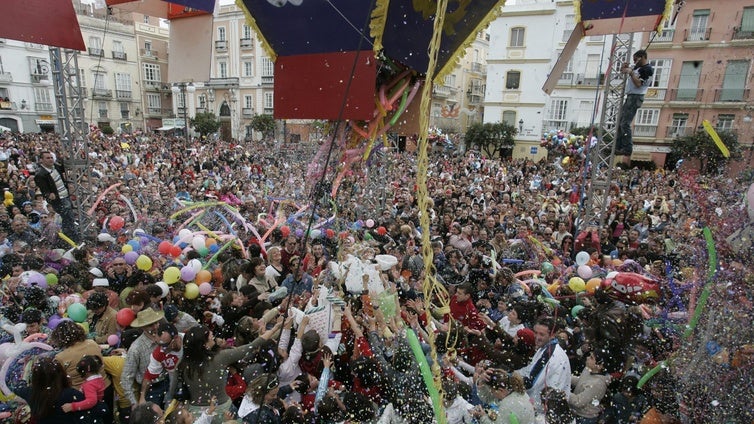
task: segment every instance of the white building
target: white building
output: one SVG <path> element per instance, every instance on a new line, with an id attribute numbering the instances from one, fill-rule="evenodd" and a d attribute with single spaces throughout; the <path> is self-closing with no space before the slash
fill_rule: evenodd
<path id="1" fill-rule="evenodd" d="M 559 56 L 575 25 L 575 10 L 573 1 L 532 0 L 519 0 L 506 3 L 501 16 L 489 26 L 490 44 L 487 62 L 487 76 L 484 106 L 484 122 L 507 122 L 520 130 L 512 157 L 517 158 L 527 157 L 537 160 L 547 155 L 546 150 L 538 147 L 543 133 L 552 130 L 568 130 L 574 127 L 585 127 L 599 121 L 602 100 L 600 83 L 608 65 L 612 36 L 589 37 L 581 41 L 551 97 L 542 91 L 542 87 Z M 639 45 L 640 34 L 636 34 L 634 45 Z"/>

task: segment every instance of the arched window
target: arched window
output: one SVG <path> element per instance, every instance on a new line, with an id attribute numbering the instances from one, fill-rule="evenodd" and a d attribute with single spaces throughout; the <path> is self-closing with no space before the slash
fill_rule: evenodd
<path id="1" fill-rule="evenodd" d="M 231 114 L 230 108 L 227 102 L 228 101 L 224 101 L 221 106 L 220 109 L 220 116 L 228 116 L 228 118 Z"/>

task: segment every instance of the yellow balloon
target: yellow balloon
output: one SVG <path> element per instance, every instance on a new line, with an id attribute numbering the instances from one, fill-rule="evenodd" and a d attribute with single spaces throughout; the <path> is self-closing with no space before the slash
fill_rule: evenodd
<path id="1" fill-rule="evenodd" d="M 133 251 L 133 246 L 129 245 L 130 244 L 126 244 L 122 246 L 121 251 L 123 253 L 127 253 Z"/>
<path id="2" fill-rule="evenodd" d="M 143 271 L 149 271 L 152 267 L 153 264 L 151 258 L 145 255 L 141 255 L 137 258 L 136 262 L 137 268 Z"/>
<path id="3" fill-rule="evenodd" d="M 176 267 L 169 267 L 164 271 L 163 276 L 163 281 L 164 281 L 168 284 L 173 284 L 179 280 L 180 276 L 180 271 L 181 270 Z"/>
<path id="4" fill-rule="evenodd" d="M 585 290 L 586 288 L 586 284 L 582 278 L 580 277 L 573 277 L 569 280 L 568 285 L 574 293 L 579 293 Z"/>
<path id="5" fill-rule="evenodd" d="M 187 283 L 185 287 L 184 296 L 185 298 L 190 300 L 195 299 L 199 296 L 200 292 L 199 291 L 199 287 L 194 283 Z"/>
<path id="6" fill-rule="evenodd" d="M 570 160 L 570 158 L 571 157 L 567 156 L 562 159 L 562 164 L 566 165 L 569 164 Z"/>

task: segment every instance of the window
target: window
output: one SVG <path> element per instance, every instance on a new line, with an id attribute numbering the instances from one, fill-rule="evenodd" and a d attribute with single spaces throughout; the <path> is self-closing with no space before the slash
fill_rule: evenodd
<path id="1" fill-rule="evenodd" d="M 750 33 L 754 33 L 754 7 L 744 7 L 743 11 L 741 24 L 739 32 Z"/>
<path id="2" fill-rule="evenodd" d="M 89 39 L 89 47 L 92 49 L 102 50 L 102 39 L 99 37 L 94 36 L 90 36 Z"/>
<path id="3" fill-rule="evenodd" d="M 508 71 L 506 74 L 506 89 L 518 89 L 520 85 L 520 72 L 518 71 Z"/>
<path id="4" fill-rule="evenodd" d="M 567 117 L 568 99 L 552 99 L 550 108 L 547 112 L 547 119 L 544 123 L 545 129 L 563 129 L 567 127 Z"/>
<path id="5" fill-rule="evenodd" d="M 152 44 L 151 41 L 145 41 L 144 44 L 144 48 L 145 52 L 151 52 L 152 48 Z"/>
<path id="6" fill-rule="evenodd" d="M 157 83 L 161 82 L 161 77 L 160 66 L 155 64 L 146 63 L 142 66 L 144 66 L 144 79 L 146 82 Z"/>
<path id="7" fill-rule="evenodd" d="M 693 17 L 687 40 L 692 41 L 706 40 L 707 38 L 706 34 L 708 21 L 710 14 L 710 9 L 703 9 L 701 10 L 694 10 Z"/>
<path id="8" fill-rule="evenodd" d="M 251 30 L 250 26 L 244 24 L 242 27 L 243 40 L 244 39 L 251 39 Z"/>
<path id="9" fill-rule="evenodd" d="M 99 102 L 98 103 L 98 107 L 99 117 L 102 118 L 106 118 L 108 117 L 108 113 L 107 102 L 101 101 Z"/>
<path id="10" fill-rule="evenodd" d="M 147 93 L 147 106 L 149 114 L 161 114 L 161 98 L 159 93 Z"/>
<path id="11" fill-rule="evenodd" d="M 733 131 L 733 123 L 736 115 L 730 114 L 719 114 L 717 120 L 716 127 L 717 131 Z"/>
<path id="12" fill-rule="evenodd" d="M 521 27 L 516 27 L 511 29 L 511 33 L 509 43 L 509 47 L 524 47 L 525 28 Z"/>
<path id="13" fill-rule="evenodd" d="M 226 78 L 228 77 L 227 66 L 227 62 L 221 61 L 219 62 L 218 63 L 218 77 L 221 78 Z"/>
<path id="14" fill-rule="evenodd" d="M 659 121 L 660 109 L 639 109 L 636 116 L 634 130 L 634 135 L 642 137 L 653 137 L 656 135 L 657 127 Z"/>
<path id="15" fill-rule="evenodd" d="M 272 62 L 269 58 L 265 57 L 263 58 L 262 59 L 262 76 L 265 77 L 270 77 L 274 76 L 274 62 Z"/>
<path id="16" fill-rule="evenodd" d="M 749 60 L 730 60 L 727 64 L 722 86 L 719 97 L 719 101 L 743 101 L 744 99 L 745 89 L 747 77 L 749 70 Z"/>
<path id="17" fill-rule="evenodd" d="M 669 128 L 668 135 L 671 137 L 678 137 L 686 135 L 686 130 L 688 119 L 688 114 L 678 113 L 673 114 L 673 115 L 671 124 Z"/>
<path id="18" fill-rule="evenodd" d="M 562 42 L 567 42 L 575 26 L 575 15 L 569 14 L 571 15 L 566 15 L 564 24 L 565 26 L 563 31 Z"/>
<path id="19" fill-rule="evenodd" d="M 115 73 L 115 80 L 116 90 L 131 91 L 131 78 L 130 74 L 124 73 Z"/>
<path id="20" fill-rule="evenodd" d="M 264 95 L 264 108 L 267 109 L 272 109 L 273 107 L 273 93 L 269 92 L 265 92 Z"/>
<path id="21" fill-rule="evenodd" d="M 83 87 L 81 88 L 86 87 L 86 80 L 85 76 L 86 74 L 83 68 L 81 68 L 79 69 L 79 73 L 78 75 L 80 79 L 80 86 Z"/>
<path id="22" fill-rule="evenodd" d="M 244 61 L 243 64 L 243 76 L 248 77 L 252 77 L 253 75 L 253 61 L 249 60 L 250 61 Z"/>
<path id="23" fill-rule="evenodd" d="M 244 98 L 244 108 L 250 109 L 253 108 L 253 96 L 251 95 L 245 95 Z"/>
<path id="24" fill-rule="evenodd" d="M 517 121 L 516 122 L 517 115 L 516 111 L 508 110 L 504 111 L 503 110 L 502 118 L 502 122 L 506 123 L 516 128 L 518 128 Z"/>
<path id="25" fill-rule="evenodd" d="M 702 66 L 702 62 L 698 61 L 691 61 L 687 62 L 683 62 L 678 87 L 678 92 L 675 100 L 683 100 L 692 101 L 696 99 Z"/>
<path id="26" fill-rule="evenodd" d="M 672 63 L 672 59 L 657 59 L 655 60 L 650 60 L 650 63 L 654 69 L 654 73 L 648 87 L 661 88 L 667 88 Z"/>
<path id="27" fill-rule="evenodd" d="M 143 23 L 148 24 L 150 23 L 150 17 L 148 15 L 144 15 L 143 19 Z"/>
<path id="28" fill-rule="evenodd" d="M 35 109 L 39 112 L 53 112 L 53 105 L 51 100 L 50 93 L 48 89 L 43 87 L 34 87 Z"/>
<path id="29" fill-rule="evenodd" d="M 447 86 L 451 87 L 455 87 L 456 79 L 456 75 L 454 74 L 449 74 L 451 75 L 447 75 L 444 80 L 444 85 Z"/>
<path id="30" fill-rule="evenodd" d="M 206 107 L 207 101 L 206 95 L 202 94 L 198 96 L 198 108 L 203 109 L 207 108 Z"/>
<path id="31" fill-rule="evenodd" d="M 218 41 L 225 41 L 226 39 L 226 31 L 225 27 L 218 27 Z"/>
<path id="32" fill-rule="evenodd" d="M 94 88 L 96 90 L 103 90 L 107 89 L 105 79 L 105 74 L 100 72 L 93 72 Z"/>
<path id="33" fill-rule="evenodd" d="M 573 79 L 573 59 L 570 59 L 566 65 L 566 66 L 561 75 L 560 80 L 567 81 L 572 81 Z M 557 56 L 559 59 L 562 54 L 563 50 L 558 50 L 557 52 Z"/>
<path id="34" fill-rule="evenodd" d="M 584 76 L 584 84 L 589 85 L 598 85 L 600 69 L 601 65 L 601 54 L 588 54 L 587 59 Z"/>
<path id="35" fill-rule="evenodd" d="M 123 53 L 124 51 L 123 43 L 122 42 L 118 40 L 114 40 L 113 43 L 113 51 L 117 53 Z"/>
<path id="36" fill-rule="evenodd" d="M 120 107 L 121 117 L 123 119 L 129 119 L 130 117 L 130 111 L 129 107 L 130 107 L 128 102 L 121 102 L 119 103 Z"/>

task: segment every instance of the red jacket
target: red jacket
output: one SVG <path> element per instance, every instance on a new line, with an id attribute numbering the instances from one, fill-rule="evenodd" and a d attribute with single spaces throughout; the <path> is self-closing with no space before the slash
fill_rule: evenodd
<path id="1" fill-rule="evenodd" d="M 485 329 L 486 325 L 479 316 L 478 312 L 471 298 L 467 299 L 466 301 L 460 302 L 457 299 L 457 295 L 453 295 L 450 302 L 450 313 L 453 318 L 460 322 L 464 326 L 476 330 L 480 330 Z"/>
<path id="2" fill-rule="evenodd" d="M 228 380 L 225 387 L 225 392 L 233 401 L 243 396 L 246 390 L 247 385 L 243 378 L 239 373 L 234 373 L 236 374 L 229 375 Z"/>

